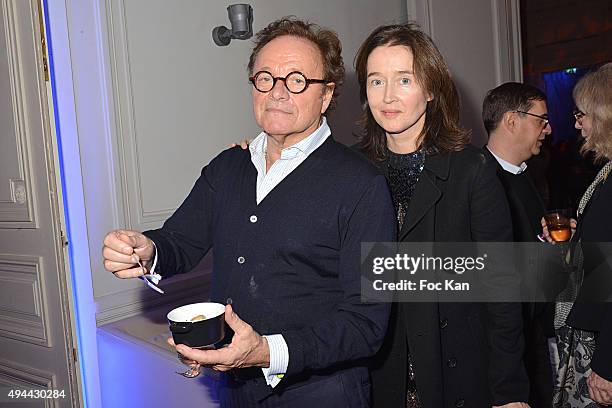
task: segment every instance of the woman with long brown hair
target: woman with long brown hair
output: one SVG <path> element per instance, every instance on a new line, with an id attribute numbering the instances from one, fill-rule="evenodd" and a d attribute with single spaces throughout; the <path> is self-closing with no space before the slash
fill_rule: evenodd
<path id="1" fill-rule="evenodd" d="M 453 242 L 512 241 L 512 228 L 506 198 L 495 172 L 495 166 L 477 149 L 469 145 L 469 133 L 459 128 L 459 98 L 445 61 L 431 39 L 413 24 L 379 26 L 362 44 L 355 61 L 361 94 L 364 134 L 358 146 L 386 175 L 393 197 L 398 223 L 398 242 Z M 395 303 L 386 342 L 372 365 L 374 403 L 375 407 L 454 407 L 527 406 L 519 403 L 528 399 L 528 385 L 522 362 L 522 326 L 520 305 L 505 303 L 414 303 Z"/>

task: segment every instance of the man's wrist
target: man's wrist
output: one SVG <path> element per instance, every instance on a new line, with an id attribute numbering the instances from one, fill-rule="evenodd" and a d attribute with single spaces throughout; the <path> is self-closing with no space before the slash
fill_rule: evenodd
<path id="1" fill-rule="evenodd" d="M 153 240 L 149 241 L 151 242 L 153 249 L 153 253 L 150 259 L 146 260 L 144 265 L 147 271 L 147 273 L 151 274 L 155 274 L 156 264 L 157 266 L 158 260 L 158 254 L 157 247 L 154 241 Z M 161 275 L 157 274 L 159 277 L 159 279 L 161 279 Z"/>
<path id="2" fill-rule="evenodd" d="M 258 345 L 259 350 L 258 354 L 259 358 L 258 357 L 259 363 L 256 365 L 259 367 L 266 368 L 270 368 L 270 351 L 268 341 L 265 336 L 261 336 L 261 341 L 259 347 Z"/>
<path id="3" fill-rule="evenodd" d="M 267 375 L 271 375 L 284 374 L 287 370 L 289 359 L 289 354 L 287 345 L 284 338 L 281 334 L 275 334 L 273 335 L 267 335 L 263 336 L 266 340 L 268 347 L 268 358 L 269 366 L 265 367 Z"/>
<path id="4" fill-rule="evenodd" d="M 272 335 L 267 335 L 262 337 L 265 338 L 268 350 L 269 367 L 261 367 L 266 382 L 269 386 L 274 387 L 280 382 L 287 370 L 289 358 L 288 348 L 286 342 L 281 334 L 276 334 Z"/>

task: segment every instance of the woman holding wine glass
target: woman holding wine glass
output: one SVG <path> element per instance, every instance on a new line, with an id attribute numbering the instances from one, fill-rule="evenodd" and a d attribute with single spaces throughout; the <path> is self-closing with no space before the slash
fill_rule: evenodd
<path id="1" fill-rule="evenodd" d="M 581 149 L 583 153 L 593 153 L 596 159 L 604 165 L 584 194 L 579 204 L 576 230 L 572 238 L 572 248 L 565 259 L 572 265 L 574 272 L 564 299 L 557 303 L 555 318 L 556 335 L 558 355 L 554 402 L 554 407 L 592 407 L 612 405 L 612 267 L 612 219 L 609 214 L 612 204 L 612 106 L 612 63 L 607 63 L 594 72 L 585 75 L 574 88 L 573 95 L 576 106 L 575 117 L 575 127 L 580 130 L 584 143 Z M 543 220 L 544 235 L 550 242 L 550 236 Z"/>

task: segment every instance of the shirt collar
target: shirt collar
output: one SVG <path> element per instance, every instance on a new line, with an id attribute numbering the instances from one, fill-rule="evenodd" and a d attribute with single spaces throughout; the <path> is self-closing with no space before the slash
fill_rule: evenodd
<path id="1" fill-rule="evenodd" d="M 281 150 L 281 159 L 291 159 L 301 154 L 308 156 L 328 137 L 331 135 L 331 131 L 324 116 L 322 116 L 321 125 L 311 134 L 297 143 Z M 264 156 L 267 149 L 267 135 L 265 132 L 261 132 L 249 145 L 251 156 Z"/>
<path id="2" fill-rule="evenodd" d="M 497 155 L 490 149 L 488 149 L 494 157 L 504 170 L 513 174 L 517 175 L 523 173 L 527 168 L 527 164 L 524 162 L 521 163 L 519 167 L 503 159 Z"/>

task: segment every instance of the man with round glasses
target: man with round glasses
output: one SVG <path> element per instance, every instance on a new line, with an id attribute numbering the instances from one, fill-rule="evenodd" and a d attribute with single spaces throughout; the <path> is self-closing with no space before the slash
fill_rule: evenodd
<path id="1" fill-rule="evenodd" d="M 369 406 L 369 374 L 363 360 L 377 352 L 385 335 L 389 312 L 389 304 L 361 302 L 361 242 L 389 242 L 395 239 L 395 214 L 385 178 L 364 158 L 349 148 L 333 140 L 324 114 L 332 108 L 344 74 L 340 43 L 335 33 L 296 19 L 283 18 L 260 31 L 248 65 L 255 119 L 262 130 L 245 151 L 239 147 L 224 151 L 207 165 L 187 198 L 161 229 L 139 233 L 135 231 L 112 231 L 105 239 L 105 268 L 121 278 L 142 276 L 135 257 L 149 269 L 154 264 L 162 277 L 190 270 L 213 247 L 214 253 L 211 301 L 226 303 L 225 319 L 234 334 L 228 347 L 212 350 L 196 350 L 179 344 L 175 349 L 185 357 L 224 373 L 219 395 L 222 407 L 288 406 L 309 408 L 324 401 L 326 406 L 341 407 Z"/>
<path id="2" fill-rule="evenodd" d="M 306 90 L 311 83 L 329 84 L 329 82 L 321 79 L 308 79 L 301 72 L 297 71 L 292 72 L 283 77 L 274 77 L 269 71 L 258 71 L 256 74 L 249 78 L 255 88 L 260 92 L 268 92 L 272 90 L 275 85 L 277 80 L 283 81 L 288 91 L 295 94 L 299 94 Z"/>

